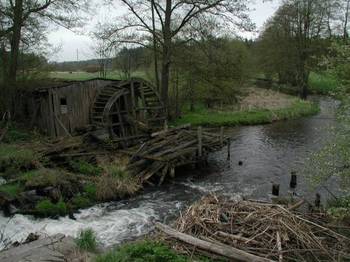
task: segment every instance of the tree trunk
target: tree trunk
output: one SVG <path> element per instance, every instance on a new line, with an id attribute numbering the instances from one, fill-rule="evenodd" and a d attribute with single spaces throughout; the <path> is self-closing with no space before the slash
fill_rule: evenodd
<path id="1" fill-rule="evenodd" d="M 349 12 L 350 8 L 350 0 L 347 0 L 346 12 L 345 13 L 344 29 L 344 34 L 343 32 L 344 41 L 348 41 L 347 40 L 349 36 L 347 27 L 348 27 Z"/>
<path id="2" fill-rule="evenodd" d="M 180 116 L 180 112 L 179 97 L 179 74 L 178 69 L 176 69 L 175 78 L 175 91 L 174 89 L 175 93 L 175 118 L 178 118 Z"/>
<path id="3" fill-rule="evenodd" d="M 154 60 L 154 64 L 155 78 L 157 91 L 160 91 L 160 85 L 158 67 L 158 52 L 156 35 L 155 16 L 154 4 L 154 0 L 151 1 L 152 19 L 152 27 L 153 33 L 152 31 L 153 37 L 153 46 Z"/>
<path id="4" fill-rule="evenodd" d="M 163 101 L 167 116 L 168 114 L 168 106 L 169 108 L 168 101 L 169 100 L 168 93 L 169 89 L 170 69 L 171 51 L 171 47 L 172 43 L 171 42 L 172 38 L 171 27 L 171 18 L 172 0 L 166 0 L 166 4 L 165 19 L 163 30 L 163 36 L 164 40 L 163 47 L 163 57 L 162 66 L 161 91 L 162 101 Z"/>
<path id="5" fill-rule="evenodd" d="M 11 40 L 11 47 L 10 62 L 10 66 L 8 75 L 8 79 L 11 83 L 16 81 L 16 77 L 18 65 L 19 48 L 21 37 L 22 22 L 23 14 L 23 0 L 16 0 L 15 3 L 14 11 L 13 24 L 13 34 Z"/>

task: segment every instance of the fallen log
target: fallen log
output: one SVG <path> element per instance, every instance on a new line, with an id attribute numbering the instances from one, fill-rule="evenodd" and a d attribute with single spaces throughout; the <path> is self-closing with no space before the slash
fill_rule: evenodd
<path id="1" fill-rule="evenodd" d="M 168 226 L 160 223 L 156 223 L 156 228 L 173 238 L 177 239 L 181 241 L 207 251 L 223 256 L 227 258 L 233 259 L 241 261 L 260 262 L 272 262 L 273 260 L 268 259 L 254 255 L 249 253 L 229 246 L 221 244 L 213 243 L 199 239 L 189 235 L 179 232 Z"/>

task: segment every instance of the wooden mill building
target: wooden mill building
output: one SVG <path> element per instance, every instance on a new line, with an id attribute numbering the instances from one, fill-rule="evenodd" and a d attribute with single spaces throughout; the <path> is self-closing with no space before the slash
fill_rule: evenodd
<path id="1" fill-rule="evenodd" d="M 73 82 L 37 89 L 32 96 L 32 124 L 51 137 L 58 137 L 74 135 L 77 132 L 83 130 L 89 130 L 114 141 L 127 141 L 142 136 L 148 131 L 161 128 L 164 126 L 166 120 L 164 107 L 160 99 L 159 95 L 151 84 L 144 80 L 140 79 L 133 79 L 125 81 L 121 81 L 96 79 L 85 81 Z"/>

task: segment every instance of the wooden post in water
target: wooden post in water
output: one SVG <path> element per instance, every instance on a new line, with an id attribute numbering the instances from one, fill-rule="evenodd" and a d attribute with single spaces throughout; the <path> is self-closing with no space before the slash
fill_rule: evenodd
<path id="1" fill-rule="evenodd" d="M 316 195 L 315 203 L 315 207 L 317 208 L 320 208 L 321 204 L 321 196 L 318 192 Z"/>
<path id="2" fill-rule="evenodd" d="M 200 125 L 198 128 L 198 158 L 200 158 L 201 159 L 203 155 L 203 151 L 201 150 L 203 150 L 202 137 L 203 139 L 202 135 L 203 136 L 202 128 Z"/>
<path id="3" fill-rule="evenodd" d="M 295 171 L 292 171 L 291 175 L 290 188 L 295 189 L 297 185 L 297 176 Z"/>
<path id="4" fill-rule="evenodd" d="M 227 161 L 230 161 L 231 159 L 231 149 L 230 151 L 231 147 L 231 140 L 232 139 L 228 138 L 227 151 Z"/>
<path id="5" fill-rule="evenodd" d="M 273 184 L 272 189 L 272 195 L 275 196 L 279 196 L 280 186 L 279 184 Z"/>
<path id="6" fill-rule="evenodd" d="M 222 126 L 220 130 L 220 143 L 222 147 L 224 143 L 224 127 Z"/>

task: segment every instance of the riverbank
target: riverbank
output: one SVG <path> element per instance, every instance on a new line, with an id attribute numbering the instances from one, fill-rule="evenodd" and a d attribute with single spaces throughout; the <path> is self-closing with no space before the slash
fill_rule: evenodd
<path id="1" fill-rule="evenodd" d="M 124 261 L 136 260 L 145 261 L 218 261 L 234 260 L 245 261 L 293 261 L 303 259 L 312 261 L 316 258 L 320 259 L 345 258 L 350 254 L 349 244 L 350 240 L 340 224 L 319 208 L 313 207 L 311 212 L 300 212 L 307 203 L 304 199 L 295 199 L 287 205 L 252 200 L 244 201 L 231 200 L 225 197 L 213 195 L 209 195 L 187 208 L 172 226 L 156 223 L 157 232 L 148 239 L 127 244 L 97 257 L 97 262 Z M 249 223 L 242 223 L 242 221 L 249 221 Z"/>
<path id="2" fill-rule="evenodd" d="M 0 176 L 3 180 L 0 186 L 0 198 L 1 208 L 5 215 L 10 216 L 17 214 L 32 215 L 36 217 L 48 217 L 55 218 L 68 215 L 74 217 L 73 213 L 80 209 L 89 207 L 99 203 L 122 199 L 134 195 L 142 189 L 142 184 L 125 170 L 125 160 L 123 156 L 115 152 L 108 151 L 93 143 L 86 143 L 82 137 L 76 137 L 55 141 L 39 136 L 34 137 L 32 133 L 27 133 L 15 127 L 10 127 L 4 141 L 0 146 Z M 77 149 L 91 153 L 76 153 Z"/>
<path id="3" fill-rule="evenodd" d="M 309 101 L 304 101 L 298 98 L 284 94 L 275 91 L 253 88 L 247 91 L 248 95 L 241 100 L 239 104 L 233 107 L 228 106 L 221 108 L 208 109 L 202 108 L 193 112 L 187 111 L 178 119 L 173 122 L 174 125 L 181 125 L 186 123 L 190 123 L 195 126 L 203 126 L 212 127 L 229 126 L 252 125 L 267 124 L 272 123 L 277 121 L 293 119 L 313 115 L 318 113 L 320 109 L 318 105 Z"/>

